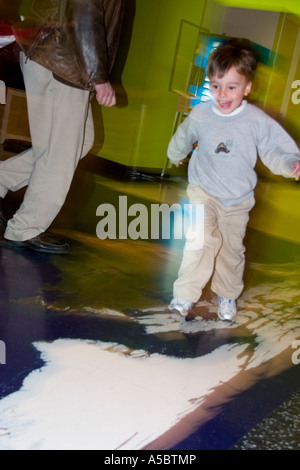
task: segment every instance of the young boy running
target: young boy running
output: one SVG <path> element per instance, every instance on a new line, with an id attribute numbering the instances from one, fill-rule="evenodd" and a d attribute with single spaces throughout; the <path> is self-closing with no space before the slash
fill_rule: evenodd
<path id="1" fill-rule="evenodd" d="M 191 204 L 204 204 L 205 211 L 204 232 L 204 243 L 200 250 L 191 249 L 187 240 L 178 278 L 174 285 L 174 298 L 168 308 L 178 311 L 184 318 L 202 296 L 202 290 L 211 278 L 211 290 L 216 293 L 219 306 L 218 315 L 221 320 L 233 321 L 237 314 L 236 300 L 244 288 L 243 277 L 245 262 L 245 248 L 243 243 L 249 218 L 249 213 L 255 204 L 254 189 L 257 183 L 255 168 L 258 154 L 264 164 L 275 174 L 300 179 L 300 154 L 296 143 L 278 123 L 257 107 L 248 103 L 244 98 L 250 93 L 257 64 L 255 53 L 244 42 L 233 40 L 221 46 L 213 52 L 210 58 L 207 71 L 214 101 L 196 106 L 186 120 L 180 126 L 169 144 L 168 156 L 171 162 L 178 165 L 191 151 L 197 142 L 197 150 L 193 153 L 189 166 L 188 177 L 189 181 L 188 192 Z"/>

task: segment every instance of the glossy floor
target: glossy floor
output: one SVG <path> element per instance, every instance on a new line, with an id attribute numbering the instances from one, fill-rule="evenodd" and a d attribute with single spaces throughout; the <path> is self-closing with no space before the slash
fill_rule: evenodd
<path id="1" fill-rule="evenodd" d="M 5 365 L 0 365 L 0 449 L 103 449 L 108 450 L 161 449 L 224 449 L 253 447 L 248 434 L 300 390 L 297 344 L 300 338 L 300 244 L 294 240 L 282 239 L 250 227 L 247 236 L 247 265 L 245 275 L 245 290 L 239 301 L 239 315 L 235 323 L 225 323 L 217 320 L 215 299 L 209 288 L 186 322 L 167 310 L 182 253 L 182 242 L 136 240 L 100 240 L 95 236 L 97 220 L 96 207 L 103 202 L 115 202 L 121 194 L 127 194 L 133 203 L 175 202 L 185 197 L 184 182 L 172 181 L 135 181 L 105 176 L 98 178 L 84 170 L 78 176 L 65 208 L 52 230 L 71 241 L 70 255 L 57 257 L 9 248 L 2 242 L 0 249 L 1 276 L 0 293 L 0 339 L 5 345 Z M 287 444 L 275 442 L 286 448 L 299 448 L 299 423 L 292 413 L 292 433 Z M 82 199 L 78 195 L 78 183 L 84 190 Z M 276 444 L 268 442 L 264 445 L 270 449 Z"/>

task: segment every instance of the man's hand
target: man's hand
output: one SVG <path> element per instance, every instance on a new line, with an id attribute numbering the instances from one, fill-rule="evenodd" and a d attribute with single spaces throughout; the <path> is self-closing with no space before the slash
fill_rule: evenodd
<path id="1" fill-rule="evenodd" d="M 116 105 L 116 97 L 115 92 L 110 83 L 106 81 L 106 83 L 96 85 L 95 88 L 96 94 L 96 98 L 99 104 L 108 107 L 112 107 Z"/>

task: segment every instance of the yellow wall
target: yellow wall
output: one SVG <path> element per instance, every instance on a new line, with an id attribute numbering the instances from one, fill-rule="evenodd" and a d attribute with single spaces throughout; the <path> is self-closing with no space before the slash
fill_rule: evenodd
<path id="1" fill-rule="evenodd" d="M 281 11 L 293 13 L 300 16 L 300 4 L 299 0 L 219 0 L 219 2 L 227 6 L 244 8 L 265 10 L 276 11 Z"/>
<path id="2" fill-rule="evenodd" d="M 131 167 L 161 168 L 165 165 L 167 147 L 172 134 L 177 95 L 169 90 L 175 51 L 182 18 L 200 26 L 205 4 L 205 0 L 189 0 L 185 2 L 181 0 L 136 0 L 136 10 L 131 43 L 128 56 L 122 78 L 123 85 L 127 94 L 128 106 L 103 110 L 103 125 L 99 110 L 95 109 L 97 133 L 96 147 L 100 156 Z M 192 42 L 190 46 L 190 60 L 192 60 L 196 44 Z M 183 75 L 188 76 L 188 66 L 183 62 Z"/>

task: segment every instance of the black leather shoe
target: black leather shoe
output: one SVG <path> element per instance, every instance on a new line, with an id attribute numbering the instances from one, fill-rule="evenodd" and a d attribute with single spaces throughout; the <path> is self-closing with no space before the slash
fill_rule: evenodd
<path id="1" fill-rule="evenodd" d="M 16 241 L 6 240 L 7 244 L 13 247 L 18 248 L 25 248 L 30 249 L 37 252 L 51 254 L 64 254 L 69 253 L 70 247 L 67 243 L 61 242 L 52 238 L 45 234 L 42 234 L 38 236 L 26 241 L 20 242 Z"/>
<path id="2" fill-rule="evenodd" d="M 3 208 L 3 200 L 4 202 L 3 198 L 0 198 L 0 227 L 5 228 L 7 227 L 7 224 L 8 222 L 4 215 Z"/>

